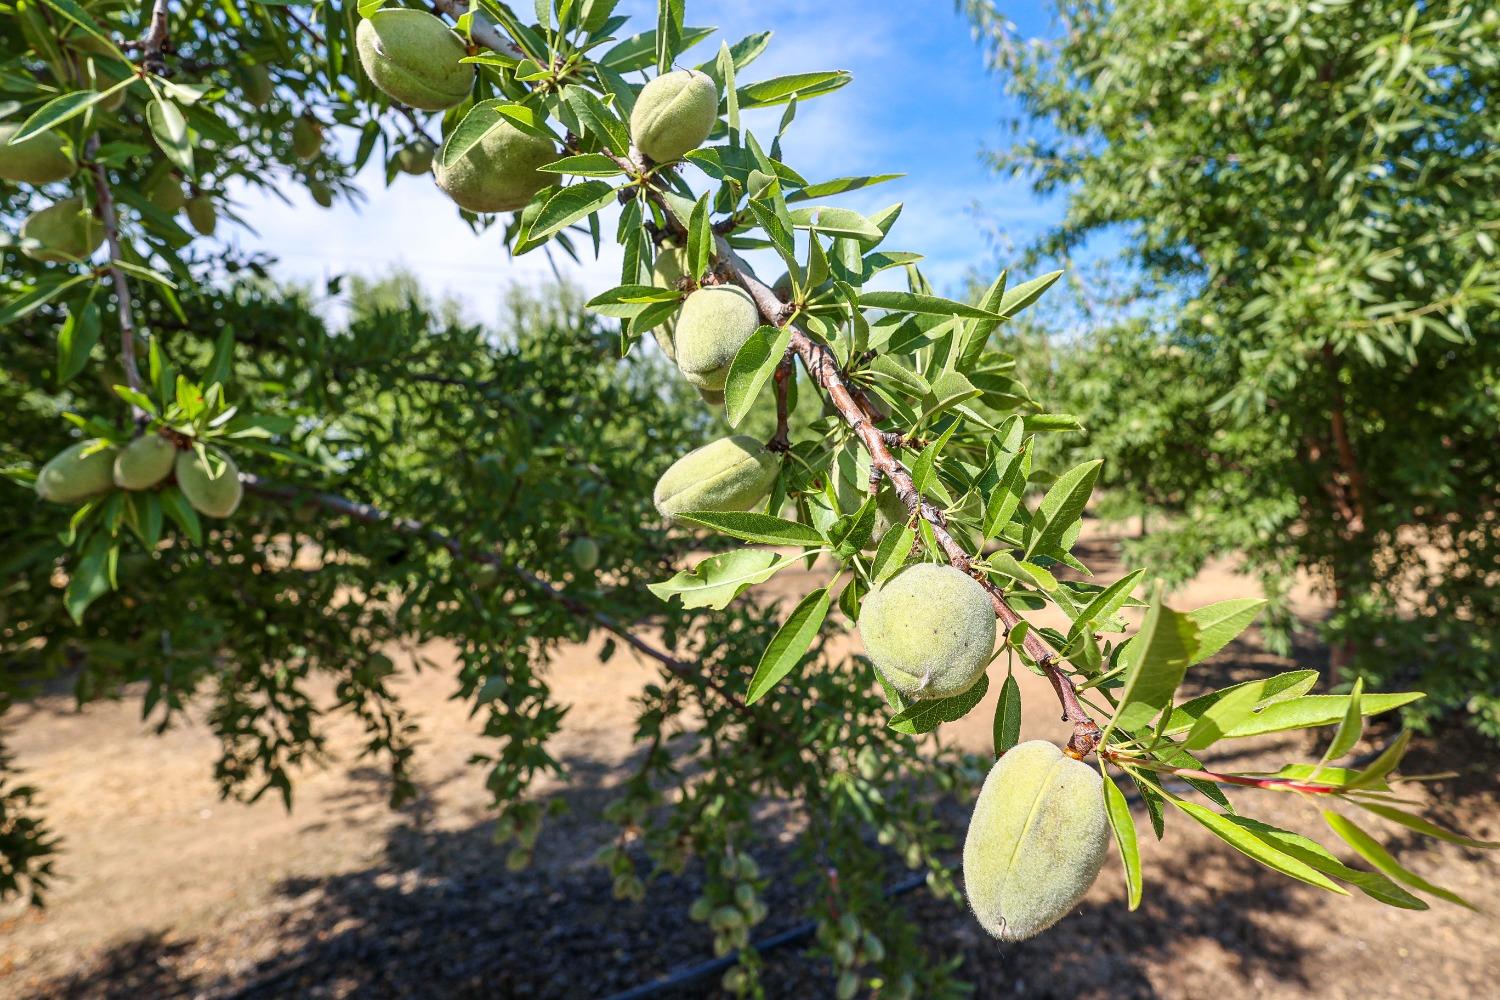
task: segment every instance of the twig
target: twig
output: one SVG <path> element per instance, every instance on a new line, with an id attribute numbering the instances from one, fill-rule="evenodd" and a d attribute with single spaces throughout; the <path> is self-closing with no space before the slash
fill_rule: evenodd
<path id="1" fill-rule="evenodd" d="M 726 686 L 688 663 L 645 641 L 611 616 L 568 594 L 548 581 L 521 567 L 511 564 L 492 552 L 467 548 L 456 539 L 440 530 L 415 519 L 396 516 L 373 506 L 330 493 L 306 489 L 288 484 L 271 483 L 250 474 L 241 474 L 246 489 L 261 496 L 294 504 L 309 503 L 343 514 L 363 523 L 384 526 L 400 534 L 421 538 L 438 545 L 460 559 L 492 566 L 514 576 L 579 617 L 588 618 L 638 651 L 681 677 L 703 683 L 739 713 L 789 739 L 796 738 L 775 720 L 756 712 Z"/>
<path id="2" fill-rule="evenodd" d="M 170 42 L 167 4 L 167 0 L 154 0 L 147 32 L 142 39 L 143 60 L 142 65 L 146 72 L 159 76 L 168 75 L 164 52 Z"/>
<path id="3" fill-rule="evenodd" d="M 325 38 L 297 12 L 289 6 L 280 6 L 278 9 L 284 13 L 299 27 L 305 32 L 319 45 L 325 44 Z"/>
<path id="4" fill-rule="evenodd" d="M 107 268 L 117 300 L 117 312 L 120 329 L 120 345 L 121 363 L 128 386 L 138 392 L 144 392 L 144 384 L 138 366 L 136 354 L 136 329 L 128 284 L 123 270 L 118 263 L 122 258 L 119 236 L 118 220 L 107 176 L 103 165 L 94 160 L 101 139 L 97 133 L 89 138 L 85 146 L 84 157 L 93 178 L 96 195 L 98 213 L 103 227 L 109 252 L 109 264 Z M 137 421 L 144 420 L 145 414 L 138 406 L 132 405 L 132 410 Z"/>
<path id="5" fill-rule="evenodd" d="M 794 356 L 792 351 L 788 350 L 775 370 L 773 377 L 777 420 L 775 433 L 767 443 L 767 448 L 774 452 L 785 452 L 790 449 L 789 430 L 788 395 L 790 382 L 794 376 Z"/>
<path id="6" fill-rule="evenodd" d="M 484 18 L 476 17 L 471 20 L 471 37 L 477 43 L 498 52 L 520 59 L 526 58 L 526 54 L 516 45 L 502 35 L 494 25 Z M 469 8 L 468 0 L 432 0 L 434 8 L 456 19 L 465 14 Z"/>
<path id="7" fill-rule="evenodd" d="M 1184 778 L 1201 780 L 1215 783 L 1282 791 L 1298 792 L 1310 794 L 1336 794 L 1346 790 L 1337 786 L 1277 777 L 1255 777 L 1172 766 L 1107 749 L 1100 749 L 1100 755 L 1110 762 L 1123 766 L 1138 767 L 1155 772 L 1170 774 Z"/>

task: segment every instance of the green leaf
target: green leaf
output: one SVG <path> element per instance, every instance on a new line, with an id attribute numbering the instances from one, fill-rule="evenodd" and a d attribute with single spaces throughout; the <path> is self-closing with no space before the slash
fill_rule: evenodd
<path id="1" fill-rule="evenodd" d="M 196 545 L 202 545 L 202 528 L 197 514 L 175 485 L 162 490 L 158 495 L 164 512 L 191 540 Z"/>
<path id="2" fill-rule="evenodd" d="M 1159 587 L 1139 633 L 1133 638 L 1124 654 L 1130 659 L 1118 710 L 1109 728 L 1138 729 L 1148 725 L 1153 718 L 1170 705 L 1174 694 L 1186 671 L 1197 642 L 1197 626 L 1187 617 L 1164 606 Z"/>
<path id="3" fill-rule="evenodd" d="M 1194 724 L 1182 746 L 1183 750 L 1196 751 L 1204 749 L 1221 739 L 1231 730 L 1251 715 L 1260 699 L 1261 692 L 1255 685 L 1245 685 L 1217 700 L 1203 711 Z"/>
<path id="4" fill-rule="evenodd" d="M 1086 629 L 1099 623 L 1107 622 L 1131 600 L 1131 594 L 1137 584 L 1145 574 L 1145 570 L 1137 570 L 1126 575 L 1097 594 L 1075 617 L 1068 634 L 1069 643 Z"/>
<path id="5" fill-rule="evenodd" d="M 532 223 L 527 238 L 528 244 L 535 245 L 564 228 L 605 207 L 615 199 L 615 191 L 606 181 L 590 180 L 563 188 L 553 194 L 542 207 Z"/>
<path id="6" fill-rule="evenodd" d="M 1302 835 L 1244 817 L 1235 817 L 1234 822 L 1296 859 L 1325 874 L 1353 885 L 1364 893 L 1381 902 L 1406 909 L 1423 910 L 1428 908 L 1426 904 L 1378 873 L 1354 869 L 1346 865 L 1320 844 Z"/>
<path id="7" fill-rule="evenodd" d="M 608 156 L 598 153 L 587 153 L 562 158 L 538 168 L 538 171 L 579 176 L 604 177 L 615 176 L 625 173 L 625 169 Z"/>
<path id="8" fill-rule="evenodd" d="M 64 280 L 38 284 L 25 293 L 17 295 L 0 307 L 0 326 L 6 325 L 31 313 L 75 285 L 93 276 L 87 274 L 76 274 L 68 277 Z"/>
<path id="9" fill-rule="evenodd" d="M 1016 286 L 1006 291 L 995 310 L 1000 317 L 1008 318 L 1015 315 L 1034 302 L 1062 275 L 1062 270 L 1049 273 Z"/>
<path id="10" fill-rule="evenodd" d="M 587 307 L 607 316 L 622 318 L 633 318 L 652 306 L 661 303 L 676 303 L 681 295 L 676 289 L 668 289 L 652 285 L 631 285 L 617 286 L 596 296 L 587 303 Z"/>
<path id="11" fill-rule="evenodd" d="M 824 543 L 822 536 L 813 528 L 804 524 L 765 514 L 746 512 L 690 511 L 676 514 L 676 518 L 680 521 L 697 525 L 747 541 L 764 544 L 821 547 Z"/>
<path id="12" fill-rule="evenodd" d="M 999 481 L 989 497 L 986 509 L 984 532 L 987 539 L 999 536 L 1003 528 L 1008 524 L 1020 505 L 1031 470 L 1031 452 L 1029 448 L 1010 458 L 999 476 Z"/>
<path id="13" fill-rule="evenodd" d="M 861 214 L 845 208 L 816 206 L 791 211 L 792 226 L 797 229 L 807 229 L 823 233 L 860 239 L 878 241 L 884 238 L 883 232 Z"/>
<path id="14" fill-rule="evenodd" d="M 889 578 L 903 567 L 915 541 L 915 529 L 907 522 L 888 530 L 877 548 L 871 569 L 871 584 L 878 584 Z"/>
<path id="15" fill-rule="evenodd" d="M 1360 702 L 1363 689 L 1363 678 L 1356 678 L 1349 696 L 1348 707 L 1328 747 L 1322 756 L 1320 765 L 1326 765 L 1348 753 L 1359 740 L 1363 730 Z"/>
<path id="16" fill-rule="evenodd" d="M 1202 662 L 1216 653 L 1246 629 L 1266 603 L 1265 599 L 1253 598 L 1242 598 L 1226 600 L 1187 612 L 1188 617 L 1199 627 L 1199 644 L 1192 663 Z"/>
<path id="17" fill-rule="evenodd" d="M 1266 705 L 1226 735 L 1235 738 L 1334 724 L 1343 718 L 1347 709 L 1348 697 L 1331 695 L 1307 695 Z M 1367 717 L 1395 709 L 1425 697 L 1421 692 L 1373 694 L 1361 696 L 1361 714 Z"/>
<path id="18" fill-rule="evenodd" d="M 694 205 L 688 223 L 687 266 L 690 275 L 695 281 L 709 269 L 715 248 L 715 240 L 709 206 L 710 192 L 705 192 Z"/>
<path id="19" fill-rule="evenodd" d="M 1381 803 L 1366 801 L 1358 801 L 1361 807 L 1371 812 L 1425 836 L 1466 847 L 1491 849 L 1500 848 L 1500 842 L 1492 841 L 1482 841 L 1459 834 L 1438 826 L 1422 817 L 1401 809 Z"/>
<path id="20" fill-rule="evenodd" d="M 1103 779 L 1106 812 L 1122 862 L 1127 890 L 1128 909 L 1133 912 L 1139 905 L 1142 895 L 1142 872 L 1135 823 L 1124 795 L 1109 775 L 1105 772 Z"/>
<path id="21" fill-rule="evenodd" d="M 597 61 L 615 73 L 622 74 L 647 68 L 655 62 L 657 50 L 657 32 L 653 30 L 632 36 L 613 47 Z M 677 51 L 685 51 L 717 30 L 711 27 L 683 27 L 681 31 L 681 39 Z"/>
<path id="22" fill-rule="evenodd" d="M 578 86 L 567 86 L 564 91 L 565 100 L 575 113 L 587 132 L 599 140 L 617 156 L 626 156 L 629 151 L 630 141 L 626 125 L 590 91 Z"/>
<path id="23" fill-rule="evenodd" d="M 1348 781 L 1347 788 L 1358 789 L 1385 788 L 1387 775 L 1399 764 L 1404 755 L 1411 737 L 1411 730 L 1403 730 L 1367 767 L 1356 774 Z"/>
<path id="24" fill-rule="evenodd" d="M 1162 732 L 1166 736 L 1172 736 L 1189 731 L 1199 716 L 1211 705 L 1235 691 L 1251 686 L 1256 687 L 1259 692 L 1257 708 L 1276 701 L 1285 701 L 1303 695 L 1315 685 L 1319 675 L 1315 670 L 1296 670 L 1261 679 L 1243 682 L 1210 692 L 1193 699 L 1175 708 Z"/>
<path id="25" fill-rule="evenodd" d="M 81 625 L 83 616 L 89 606 L 111 589 L 112 564 L 117 557 L 118 551 L 107 532 L 99 531 L 91 537 L 71 571 L 64 597 L 64 605 L 74 622 Z"/>
<path id="26" fill-rule="evenodd" d="M 746 704 L 753 704 L 779 683 L 802 659 L 822 626 L 830 606 L 830 598 L 826 588 L 820 588 L 805 596 L 786 620 L 767 646 L 751 680 L 746 697 Z"/>
<path id="27" fill-rule="evenodd" d="M 794 95 L 800 101 L 831 92 L 849 84 L 853 76 L 845 70 L 802 73 L 779 77 L 737 88 L 736 95 L 741 110 L 779 105 L 788 102 Z"/>
<path id="28" fill-rule="evenodd" d="M 1367 861 L 1390 877 L 1429 894 L 1472 910 L 1478 910 L 1475 906 L 1459 895 L 1432 883 L 1406 868 L 1377 841 L 1355 823 L 1342 815 L 1331 810 L 1324 810 L 1322 814 L 1329 827 Z"/>
<path id="29" fill-rule="evenodd" d="M 770 550 L 742 548 L 708 557 L 690 571 L 679 572 L 667 581 L 647 585 L 650 591 L 665 602 L 675 596 L 679 598 L 683 607 L 689 609 L 705 607 L 721 610 L 751 586 L 764 582 L 780 570 L 800 560 L 801 554 L 783 555 Z"/>
<path id="30" fill-rule="evenodd" d="M 860 189 L 903 177 L 906 174 L 891 174 L 845 177 L 809 185 L 787 196 L 786 201 L 790 203 L 834 195 Z"/>
<path id="31" fill-rule="evenodd" d="M 762 324 L 738 350 L 728 372 L 724 389 L 726 416 L 731 427 L 736 427 L 750 411 L 761 390 L 771 378 L 785 355 L 791 334 L 790 327 L 777 328 Z"/>
<path id="32" fill-rule="evenodd" d="M 973 686 L 960 694 L 945 698 L 919 700 L 894 716 L 888 724 L 890 729 L 910 735 L 917 735 L 931 731 L 941 723 L 955 721 L 966 715 L 984 696 L 988 688 L 988 675 L 981 675 Z"/>
<path id="33" fill-rule="evenodd" d="M 1018 744 L 1021 724 L 1021 697 L 1019 687 L 1013 675 L 1008 673 L 997 700 L 993 724 L 994 756 L 997 760 L 1007 751 Z"/>
<path id="34" fill-rule="evenodd" d="M 58 335 L 58 369 L 57 374 L 59 386 L 69 382 L 86 366 L 91 350 L 99 340 L 101 329 L 99 312 L 93 302 L 89 301 L 76 308 L 69 307 L 68 315 Z"/>
<path id="35" fill-rule="evenodd" d="M 1025 553 L 1028 558 L 1035 553 L 1051 556 L 1063 550 L 1063 540 L 1066 534 L 1081 518 L 1092 491 L 1103 460 L 1095 460 L 1079 465 L 1059 476 L 1044 498 L 1033 518 Z"/>
<path id="36" fill-rule="evenodd" d="M 83 90 L 67 93 L 48 101 L 26 119 L 19 130 L 8 140 L 9 144 L 15 144 L 47 131 L 80 114 L 109 95 L 108 91 Z"/>
<path id="37" fill-rule="evenodd" d="M 147 119 L 153 136 L 166 156 L 186 174 L 193 175 L 193 151 L 189 138 L 186 120 L 182 112 L 175 103 L 157 97 L 147 108 Z"/>
<path id="38" fill-rule="evenodd" d="M 995 318 L 993 314 L 973 306 L 936 296 L 896 290 L 886 291 L 870 291 L 861 293 L 861 306 L 866 307 L 920 314 L 977 318 Z"/>
<path id="39" fill-rule="evenodd" d="M 1173 797 L 1171 803 L 1187 814 L 1228 844 L 1258 862 L 1293 878 L 1338 894 L 1347 895 L 1347 891 L 1309 865 L 1262 838 L 1239 817 L 1226 816 L 1193 802 Z"/>

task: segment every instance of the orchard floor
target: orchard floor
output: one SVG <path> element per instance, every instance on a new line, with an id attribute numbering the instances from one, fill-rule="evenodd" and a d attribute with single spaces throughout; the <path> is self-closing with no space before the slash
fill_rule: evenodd
<path id="1" fill-rule="evenodd" d="M 563 796 L 572 808 L 547 826 L 533 869 L 512 875 L 492 844 L 480 774 L 466 758 L 487 748 L 440 670 L 403 676 L 405 702 L 422 729 L 419 802 L 393 813 L 381 771 L 357 759 L 356 729 L 336 724 L 329 759 L 302 776 L 291 814 L 270 798 L 251 806 L 219 801 L 209 772 L 216 744 L 202 725 L 183 725 L 159 737 L 144 730 L 138 698 L 75 711 L 68 696 L 49 696 L 16 708 L 4 721 L 12 748 L 65 845 L 47 910 L 0 912 L 0 997 L 517 996 L 599 998 L 710 957 L 708 933 L 684 917 L 698 886 L 695 873 L 651 882 L 645 905 L 611 900 L 608 876 L 588 859 L 612 831 L 595 817 L 633 761 L 629 699 L 655 672 L 622 653 L 601 665 L 592 646 L 564 650 L 550 676 L 573 707 L 552 750 L 572 768 L 570 785 L 545 784 L 536 793 Z M 1440 904 L 1423 914 L 1389 909 L 1362 896 L 1338 897 L 1267 872 L 1176 816 L 1158 844 L 1141 817 L 1147 895 L 1138 913 L 1127 913 L 1116 856 L 1072 917 L 1034 941 L 1003 946 L 986 937 L 966 913 L 919 890 L 893 900 L 923 926 L 926 945 L 934 954 L 963 956 L 962 974 L 982 997 L 1260 997 L 1461 998 L 1494 996 L 1500 977 L 1500 920 Z M 1489 840 L 1500 837 L 1500 757 L 1457 735 L 1417 741 L 1408 772 L 1458 772 L 1426 790 L 1434 817 Z M 1371 817 L 1372 827 L 1419 873 L 1484 905 L 1500 885 L 1500 857 L 1400 835 Z M 830 997 L 828 968 L 789 946 L 768 954 L 767 991 L 771 997 Z M 1314 647 L 1288 661 L 1259 651 L 1251 636 L 1194 673 L 1202 686 L 1323 659 Z M 1255 593 L 1255 583 L 1216 565 L 1173 597 L 1181 608 Z M 1023 738 L 1064 738 L 1046 683 L 1023 672 Z M 1211 759 L 1235 767 L 1256 767 L 1288 753 L 1312 753 L 1309 737 L 1268 738 Z M 1288 796 L 1259 794 L 1253 814 L 1327 839 L 1315 812 Z M 978 751 L 988 749 L 991 701 L 948 729 L 951 737 Z M 762 939 L 799 923 L 791 901 L 773 889 Z M 1085 536 L 1102 579 L 1111 578 L 1113 540 L 1096 529 Z M 716 996 L 717 975 L 663 997 Z M 1298 610 L 1310 618 L 1322 610 L 1304 595 Z M 775 850 L 761 852 L 763 868 L 777 868 Z M 788 594 L 802 581 L 777 578 Z"/>

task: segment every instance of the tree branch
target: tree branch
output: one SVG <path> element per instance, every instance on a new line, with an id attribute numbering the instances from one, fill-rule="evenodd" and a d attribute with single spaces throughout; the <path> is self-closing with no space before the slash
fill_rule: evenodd
<path id="1" fill-rule="evenodd" d="M 362 523 L 389 528 L 399 534 L 424 539 L 445 549 L 458 558 L 494 567 L 515 577 L 577 616 L 588 619 L 625 642 L 640 653 L 686 679 L 703 683 L 737 712 L 756 724 L 767 728 L 789 739 L 797 739 L 777 721 L 755 711 L 724 684 L 690 664 L 642 639 L 615 618 L 568 594 L 550 582 L 521 567 L 511 564 L 492 552 L 466 548 L 461 542 L 440 530 L 415 519 L 399 517 L 378 508 L 334 494 L 266 481 L 251 474 L 241 474 L 246 489 L 258 495 L 290 504 L 312 504 L 347 516 Z"/>
<path id="2" fill-rule="evenodd" d="M 159 76 L 168 76 L 164 53 L 170 42 L 167 0 L 154 0 L 153 6 L 147 31 L 142 40 L 143 59 L 142 66 L 146 72 Z"/>
<path id="3" fill-rule="evenodd" d="M 104 230 L 110 262 L 107 268 L 117 300 L 117 311 L 121 341 L 120 345 L 121 363 L 128 387 L 143 393 L 145 388 L 138 366 L 136 354 L 136 329 L 128 284 L 123 270 L 118 263 L 122 258 L 119 236 L 118 220 L 105 168 L 93 159 L 101 141 L 97 133 L 89 138 L 85 146 L 84 159 L 93 178 L 99 216 Z M 132 410 L 138 422 L 146 416 L 139 407 L 132 405 Z"/>
<path id="4" fill-rule="evenodd" d="M 775 370 L 773 377 L 776 411 L 776 431 L 766 446 L 772 451 L 780 453 L 790 449 L 788 400 L 789 386 L 795 371 L 794 353 L 789 349 Z"/>
<path id="5" fill-rule="evenodd" d="M 525 53 L 516 45 L 502 35 L 497 28 L 486 19 L 476 16 L 471 22 L 471 36 L 474 42 L 501 53 L 520 59 L 527 58 Z M 433 5 L 437 10 L 447 14 L 456 20 L 467 12 L 470 6 L 467 0 L 432 0 Z"/>

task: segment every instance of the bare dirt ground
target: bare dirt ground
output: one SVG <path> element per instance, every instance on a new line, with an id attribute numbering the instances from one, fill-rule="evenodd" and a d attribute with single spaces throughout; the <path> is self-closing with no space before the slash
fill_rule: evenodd
<path id="1" fill-rule="evenodd" d="M 157 738 L 141 726 L 138 698 L 75 710 L 68 696 L 43 697 L 5 719 L 13 748 L 65 845 L 47 910 L 0 912 L 0 997 L 605 996 L 710 957 L 708 933 L 684 917 L 698 886 L 696 872 L 651 882 L 644 905 L 612 900 L 608 875 L 588 858 L 613 832 L 595 816 L 633 760 L 629 699 L 655 672 L 622 654 L 601 665 L 592 646 L 565 649 L 550 674 L 562 697 L 574 705 L 553 750 L 573 770 L 570 784 L 542 784 L 536 794 L 563 796 L 572 808 L 548 826 L 532 869 L 512 875 L 491 840 L 481 776 L 465 760 L 486 747 L 442 672 L 405 673 L 402 693 L 424 736 L 416 772 L 423 793 L 416 805 L 392 812 L 383 774 L 358 760 L 354 727 L 334 726 L 330 760 L 302 775 L 291 814 L 269 798 L 250 806 L 220 801 L 209 773 L 216 743 L 202 725 L 185 725 Z M 987 937 L 965 913 L 918 890 L 892 901 L 923 924 L 925 945 L 936 955 L 963 955 L 962 974 L 982 997 L 1484 997 L 1500 988 L 1500 921 L 1439 903 L 1422 914 L 1394 910 L 1360 896 L 1338 897 L 1263 870 L 1179 817 L 1168 817 L 1167 839 L 1157 844 L 1141 816 L 1147 896 L 1139 912 L 1127 914 L 1116 857 L 1073 915 L 1035 941 L 1002 946 Z M 1457 734 L 1418 740 L 1406 770 L 1458 774 L 1426 788 L 1433 817 L 1481 838 L 1500 838 L 1500 757 Z M 1500 880 L 1500 858 L 1416 838 L 1371 818 L 1368 823 L 1417 872 L 1486 906 Z M 1284 660 L 1259 650 L 1251 636 L 1194 672 L 1199 687 L 1323 660 L 1315 647 Z M 767 992 L 773 996 L 831 996 L 828 968 L 790 946 L 768 954 Z M 1314 811 L 1289 796 L 1249 793 L 1236 800 L 1261 819 L 1327 839 Z M 1065 739 L 1047 683 L 1022 671 L 1024 738 Z M 1173 597 L 1180 608 L 1256 593 L 1253 582 L 1215 565 Z M 1213 761 L 1248 769 L 1315 748 L 1308 736 L 1241 742 Z M 988 750 L 992 702 L 986 702 L 945 734 L 978 751 Z M 801 922 L 785 890 L 773 889 L 762 939 Z M 1087 561 L 1112 577 L 1112 539 L 1093 530 Z M 717 995 L 715 975 L 663 997 Z M 1298 610 L 1310 618 L 1322 609 L 1304 593 Z M 784 575 L 776 583 L 788 593 L 805 583 Z"/>

